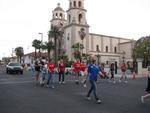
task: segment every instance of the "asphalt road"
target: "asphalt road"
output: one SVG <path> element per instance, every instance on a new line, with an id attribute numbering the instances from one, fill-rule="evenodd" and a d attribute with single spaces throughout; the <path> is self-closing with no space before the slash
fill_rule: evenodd
<path id="1" fill-rule="evenodd" d="M 36 86 L 34 81 L 34 77 L 32 76 L 27 72 L 26 72 L 22 75 L 17 75 L 15 74 L 11 75 L 5 74 L 5 70 L 4 72 L 0 72 L 0 113 L 150 113 L 150 99 L 146 100 L 144 104 L 141 103 L 140 99 L 141 95 L 145 94 L 145 89 L 147 81 L 147 79 L 145 78 L 139 78 L 135 80 L 128 79 L 128 83 L 127 84 L 123 83 L 118 83 L 118 82 L 115 84 L 111 83 L 106 80 L 102 79 L 98 81 L 98 94 L 101 100 L 102 100 L 102 104 L 97 104 L 94 99 L 92 94 L 92 100 L 88 102 L 85 98 L 85 96 L 89 88 L 89 87 L 85 88 L 84 89 L 83 84 L 76 85 L 73 77 L 68 75 L 66 78 L 66 83 L 65 85 L 57 83 L 57 75 L 56 78 L 55 89 L 44 87 Z"/>

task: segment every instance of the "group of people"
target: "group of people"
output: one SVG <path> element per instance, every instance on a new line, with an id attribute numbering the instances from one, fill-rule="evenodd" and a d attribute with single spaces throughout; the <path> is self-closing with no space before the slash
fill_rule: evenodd
<path id="1" fill-rule="evenodd" d="M 85 64 L 84 62 L 80 62 L 80 60 L 76 60 L 72 65 L 72 70 L 75 74 L 77 80 L 76 81 L 77 84 L 79 84 L 78 78 L 84 75 L 85 77 L 84 84 L 85 86 L 88 78 L 90 85 L 90 87 L 87 93 L 86 98 L 88 100 L 92 99 L 90 97 L 90 96 L 92 92 L 93 92 L 95 99 L 97 103 L 101 103 L 102 102 L 99 98 L 97 94 L 97 86 L 96 81 L 97 83 L 98 76 L 105 76 L 105 75 L 102 68 L 97 64 L 95 59 L 92 59 L 90 64 Z M 62 59 L 58 62 L 57 67 L 57 68 L 55 68 L 55 65 L 53 60 L 49 60 L 49 61 L 47 64 L 41 61 L 42 62 L 35 62 L 35 66 L 34 64 L 35 70 L 36 81 L 38 84 L 40 80 L 40 84 L 43 85 L 46 83 L 46 86 L 49 87 L 51 83 L 51 87 L 54 88 L 54 78 L 55 72 L 56 70 L 54 69 L 57 69 L 59 75 L 58 82 L 59 80 L 59 84 L 65 84 L 65 67 L 66 69 L 63 59 Z M 127 68 L 124 62 L 121 66 L 122 75 L 119 80 L 120 83 L 124 78 L 124 82 L 127 83 L 127 79 L 126 72 Z M 150 97 L 150 70 L 149 68 L 148 79 L 148 86 L 146 90 L 149 93 L 146 95 L 141 97 L 141 100 L 144 104 L 144 99 Z M 115 71 L 113 62 L 110 66 L 110 68 L 109 72 L 111 75 L 110 80 L 112 80 L 115 84 L 114 73 L 115 75 Z M 46 79 L 46 75 L 48 75 L 47 82 Z M 42 75 L 41 77 L 38 75 Z"/>

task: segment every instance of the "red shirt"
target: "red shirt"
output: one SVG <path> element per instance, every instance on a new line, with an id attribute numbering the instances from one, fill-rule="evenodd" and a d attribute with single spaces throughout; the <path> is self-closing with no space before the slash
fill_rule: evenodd
<path id="1" fill-rule="evenodd" d="M 122 72 L 125 72 L 127 70 L 126 65 L 122 65 L 121 68 Z"/>
<path id="2" fill-rule="evenodd" d="M 49 63 L 48 65 L 48 69 L 50 72 L 54 72 L 54 67 L 55 69 L 54 63 Z"/>
<path id="3" fill-rule="evenodd" d="M 64 63 L 59 63 L 58 67 L 59 71 L 60 72 L 64 72 L 65 71 L 65 67 Z"/>
<path id="4" fill-rule="evenodd" d="M 85 71 L 86 67 L 86 65 L 82 63 L 80 65 L 80 69 L 81 71 Z"/>
<path id="5" fill-rule="evenodd" d="M 81 63 L 77 61 L 77 63 L 76 61 L 73 65 L 74 70 L 73 68 L 74 73 L 75 72 L 80 72 L 80 65 Z"/>

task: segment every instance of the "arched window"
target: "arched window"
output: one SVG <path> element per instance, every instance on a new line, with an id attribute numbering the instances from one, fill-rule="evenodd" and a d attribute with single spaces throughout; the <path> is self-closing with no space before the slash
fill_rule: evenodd
<path id="1" fill-rule="evenodd" d="M 55 17 L 58 18 L 58 15 L 57 12 Z"/>
<path id="2" fill-rule="evenodd" d="M 71 15 L 69 13 L 68 18 L 70 24 L 71 21 Z"/>
<path id="3" fill-rule="evenodd" d="M 82 5 L 81 1 L 79 1 L 78 4 L 79 7 L 83 6 Z"/>
<path id="4" fill-rule="evenodd" d="M 76 1 L 74 1 L 74 7 L 76 7 Z"/>
<path id="5" fill-rule="evenodd" d="M 96 45 L 96 51 L 99 52 L 100 50 L 99 49 L 99 45 Z"/>
<path id="6" fill-rule="evenodd" d="M 70 2 L 70 9 L 72 6 L 72 2 Z"/>
<path id="7" fill-rule="evenodd" d="M 63 15 L 62 17 L 62 13 L 60 13 L 60 17 L 62 20 Z"/>
<path id="8" fill-rule="evenodd" d="M 108 52 L 108 46 L 106 46 L 106 52 Z"/>
<path id="9" fill-rule="evenodd" d="M 80 24 L 81 20 L 82 22 L 82 14 L 79 14 L 78 20 Z"/>
<path id="10" fill-rule="evenodd" d="M 114 52 L 117 53 L 117 47 L 114 47 Z"/>

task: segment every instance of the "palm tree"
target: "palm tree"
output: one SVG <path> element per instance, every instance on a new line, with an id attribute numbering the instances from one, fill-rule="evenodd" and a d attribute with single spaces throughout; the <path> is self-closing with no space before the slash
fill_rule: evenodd
<path id="1" fill-rule="evenodd" d="M 35 58 L 37 58 L 37 54 L 36 50 L 39 49 L 39 53 L 40 53 L 41 45 L 41 41 L 36 39 L 34 41 L 33 39 L 32 45 L 35 49 Z"/>
<path id="2" fill-rule="evenodd" d="M 63 35 L 63 31 L 61 31 L 61 29 L 56 26 L 52 26 L 50 31 L 47 33 L 49 34 L 49 38 L 53 38 L 54 39 L 54 43 L 55 47 L 53 48 L 55 48 L 54 53 L 55 61 L 55 65 L 57 65 L 58 57 L 58 43 L 57 43 L 60 39 L 60 37 L 61 39 Z"/>
<path id="3" fill-rule="evenodd" d="M 16 46 L 15 51 L 16 55 L 18 60 L 19 59 L 20 64 L 21 63 L 21 59 L 24 54 L 24 52 L 23 47 L 17 47 Z"/>
<path id="4" fill-rule="evenodd" d="M 48 53 L 48 61 L 50 58 L 50 53 L 52 49 L 53 51 L 54 47 L 54 43 L 51 41 L 47 42 L 44 42 L 41 46 L 42 50 L 46 50 Z"/>

